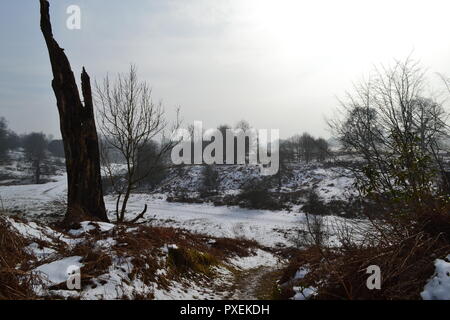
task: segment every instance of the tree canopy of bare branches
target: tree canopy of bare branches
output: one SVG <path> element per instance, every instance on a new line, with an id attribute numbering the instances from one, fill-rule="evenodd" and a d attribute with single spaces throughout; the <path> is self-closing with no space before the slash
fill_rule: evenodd
<path id="1" fill-rule="evenodd" d="M 25 153 L 26 159 L 31 162 L 34 173 L 35 181 L 36 185 L 41 183 L 40 175 L 41 177 L 41 167 L 44 161 L 47 159 L 48 155 L 47 153 L 48 141 L 43 133 L 31 133 L 23 137 L 23 146 Z"/>
<path id="2" fill-rule="evenodd" d="M 155 104 L 152 99 L 152 91 L 147 83 L 138 79 L 136 67 L 132 66 L 127 74 L 119 74 L 114 82 L 109 77 L 105 78 L 102 84 L 96 84 L 96 99 L 98 110 L 99 125 L 104 142 L 102 146 L 102 160 L 104 168 L 110 178 L 114 190 L 118 195 L 116 209 L 116 217 L 119 222 L 124 222 L 127 204 L 131 194 L 136 188 L 138 183 L 154 172 L 157 167 L 153 165 L 145 166 L 138 166 L 141 157 L 154 139 L 160 136 L 164 141 L 163 134 L 168 125 L 165 116 L 165 112 L 161 103 Z M 117 173 L 111 160 L 108 148 L 111 148 L 120 155 L 126 166 L 126 174 L 124 184 L 120 179 L 116 179 Z M 153 161 L 158 162 L 173 146 L 173 142 L 162 141 Z M 173 129 L 178 126 L 178 121 Z"/>

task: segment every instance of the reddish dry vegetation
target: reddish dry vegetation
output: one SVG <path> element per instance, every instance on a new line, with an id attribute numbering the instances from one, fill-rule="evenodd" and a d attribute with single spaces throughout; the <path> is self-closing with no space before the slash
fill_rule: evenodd
<path id="1" fill-rule="evenodd" d="M 375 231 L 364 235 L 366 240 L 360 244 L 349 241 L 343 241 L 343 246 L 338 248 L 327 248 L 323 246 L 314 246 L 305 250 L 301 250 L 291 254 L 292 259 L 290 265 L 286 269 L 280 283 L 285 283 L 279 289 L 279 298 L 288 298 L 294 295 L 293 286 L 312 287 L 317 288 L 317 294 L 313 299 L 332 299 L 407 300 L 419 299 L 424 286 L 434 273 L 434 261 L 439 258 L 445 258 L 450 252 L 450 204 L 445 201 L 432 203 L 423 209 L 417 209 L 413 215 L 403 216 L 390 216 L 382 221 L 372 221 Z M 378 265 L 381 270 L 381 290 L 369 290 L 366 285 L 369 275 L 366 269 L 371 265 Z M 292 280 L 295 274 L 301 267 L 306 267 L 311 271 L 302 279 Z"/>
<path id="2" fill-rule="evenodd" d="M 0 218 L 0 300 L 9 299 L 35 299 L 36 297 L 32 288 L 33 284 L 40 280 L 35 276 L 27 272 L 26 271 L 26 262 L 30 261 L 32 258 L 24 249 L 25 246 L 29 244 L 29 242 L 12 230 L 8 222 L 2 218 Z"/>
<path id="3" fill-rule="evenodd" d="M 139 279 L 146 285 L 157 284 L 159 288 L 167 289 L 172 279 L 180 282 L 199 281 L 207 280 L 215 277 L 214 267 L 222 265 L 225 259 L 232 256 L 249 256 L 257 244 L 251 241 L 220 238 L 214 238 L 193 234 L 181 229 L 143 226 L 119 225 L 110 232 L 103 233 L 98 230 L 92 230 L 86 240 L 64 255 L 69 256 L 75 255 L 84 257 L 81 261 L 84 265 L 81 269 L 82 287 L 88 286 L 92 287 L 98 285 L 93 280 L 106 273 L 112 264 L 112 251 L 115 258 L 130 259 L 133 267 L 128 275 L 130 280 Z M 111 237 L 117 242 L 106 251 L 97 247 L 96 242 Z M 160 249 L 168 245 L 172 245 L 168 250 L 166 259 L 160 259 L 165 255 Z M 153 299 L 152 295 L 134 297 L 138 299 Z M 161 269 L 166 270 L 166 274 L 162 275 L 156 272 Z"/>
<path id="4" fill-rule="evenodd" d="M 115 237 L 117 244 L 112 248 L 121 256 L 132 257 L 132 262 L 134 266 L 132 277 L 139 276 L 146 283 L 155 282 L 164 288 L 171 279 L 181 280 L 214 277 L 213 267 L 221 265 L 227 257 L 236 256 L 249 256 L 257 244 L 251 241 L 220 238 L 214 238 L 193 234 L 181 229 L 141 226 L 134 233 L 126 232 L 124 228 L 117 229 Z M 162 256 L 161 248 L 168 244 L 177 246 L 168 248 L 168 257 L 165 265 L 161 265 L 163 260 L 155 259 Z M 157 277 L 155 272 L 159 269 L 166 269 L 169 273 L 164 277 Z"/>
<path id="5" fill-rule="evenodd" d="M 184 281 L 201 281 L 215 277 L 214 267 L 223 265 L 227 257 L 236 256 L 249 256 L 258 245 L 251 241 L 221 238 L 213 238 L 205 236 L 192 234 L 184 230 L 168 228 L 126 225 L 120 225 L 108 232 L 102 232 L 97 228 L 87 233 L 79 244 L 71 248 L 62 244 L 56 238 L 54 243 L 38 243 L 44 247 L 51 247 L 58 252 L 56 260 L 62 257 L 75 256 L 83 257 L 81 261 L 85 265 L 81 268 L 82 288 L 93 287 L 103 284 L 100 276 L 108 273 L 109 269 L 113 264 L 113 259 L 128 259 L 134 266 L 128 275 L 130 280 L 138 278 L 148 285 L 156 283 L 160 288 L 167 288 L 171 280 Z M 32 242 L 40 241 L 26 239 L 18 234 L 5 219 L 0 218 L 0 299 L 39 299 L 31 288 L 40 281 L 39 276 L 30 272 L 38 264 L 35 258 L 23 249 Z M 113 245 L 105 248 L 99 247 L 96 241 L 110 239 L 117 241 Z M 65 289 L 65 283 L 48 288 L 52 290 Z M 168 248 L 165 259 L 160 259 L 165 255 L 161 249 L 168 245 L 175 245 Z M 135 299 L 153 299 L 151 294 L 144 297 L 136 296 Z M 159 268 L 167 271 L 166 275 L 158 275 Z M 51 261 L 39 261 L 39 265 Z M 47 298 L 59 299 L 56 295 Z"/>

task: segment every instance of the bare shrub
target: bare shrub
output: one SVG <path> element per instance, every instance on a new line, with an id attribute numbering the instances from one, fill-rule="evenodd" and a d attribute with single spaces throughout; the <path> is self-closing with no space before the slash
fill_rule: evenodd
<path id="1" fill-rule="evenodd" d="M 420 299 L 420 294 L 425 284 L 434 273 L 434 260 L 447 256 L 450 248 L 450 204 L 442 200 L 431 199 L 427 202 L 428 212 L 420 212 L 423 206 L 418 206 L 415 211 L 411 211 L 405 219 L 399 219 L 399 212 L 392 212 L 383 215 L 383 219 L 370 219 L 369 224 L 360 224 L 356 222 L 344 224 L 336 223 L 332 230 L 339 242 L 334 245 L 327 245 L 318 241 L 310 241 L 310 246 L 296 253 L 291 259 L 291 266 L 286 269 L 284 280 L 289 279 L 293 276 L 292 272 L 306 266 L 310 271 L 307 276 L 301 280 L 303 286 L 311 286 L 317 288 L 317 295 L 314 299 L 381 299 L 385 300 L 400 299 Z M 381 290 L 369 290 L 366 285 L 367 277 L 367 268 L 372 265 L 380 266 L 382 274 Z M 311 240 L 320 239 L 323 233 L 318 233 L 320 224 L 308 222 L 308 235 Z M 287 288 L 283 288 L 286 295 L 293 292 Z"/>
<path id="2" fill-rule="evenodd" d="M 270 187 L 271 181 L 268 179 L 252 179 L 244 184 L 238 197 L 241 206 L 251 208 L 257 209 L 261 209 L 276 210 L 281 208 L 281 205 L 270 191 Z"/>
<path id="3" fill-rule="evenodd" d="M 326 215 L 330 214 L 330 213 L 323 199 L 322 200 L 316 190 L 310 190 L 308 194 L 307 195 L 306 202 L 303 206 L 302 209 L 305 213 L 313 215 Z"/>
<path id="4" fill-rule="evenodd" d="M 376 68 L 369 80 L 356 85 L 352 93 L 348 93 L 346 99 L 341 101 L 343 119 L 338 118 L 330 122 L 330 126 L 342 144 L 344 151 L 354 152 L 365 160 L 361 170 L 354 169 L 360 191 L 365 195 L 387 199 L 415 201 L 416 206 L 429 196 L 437 194 L 435 186 L 443 172 L 442 159 L 439 153 L 443 147 L 443 140 L 449 135 L 448 114 L 443 108 L 441 103 L 432 97 L 426 90 L 425 72 L 414 60 L 408 59 L 404 62 L 397 62 L 391 67 Z"/>
<path id="5" fill-rule="evenodd" d="M 200 196 L 202 197 L 206 197 L 210 195 L 214 195 L 217 194 L 217 191 L 219 187 L 220 182 L 218 173 L 216 169 L 213 165 L 205 165 L 202 170 L 202 185 L 200 188 Z"/>

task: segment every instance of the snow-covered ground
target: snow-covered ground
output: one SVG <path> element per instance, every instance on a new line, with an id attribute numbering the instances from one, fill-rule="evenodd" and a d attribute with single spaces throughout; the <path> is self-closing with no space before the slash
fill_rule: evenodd
<path id="1" fill-rule="evenodd" d="M 263 245 L 272 246 L 289 242 L 288 235 L 301 226 L 304 222 L 304 215 L 299 213 L 280 211 L 257 210 L 243 209 L 238 207 L 218 206 L 217 207 L 211 204 L 196 204 L 174 203 L 165 201 L 164 195 L 156 195 L 138 194 L 131 197 L 129 207 L 130 213 L 138 214 L 142 210 L 145 204 L 148 204 L 148 211 L 147 215 L 155 219 L 152 224 L 160 226 L 183 228 L 193 232 L 205 234 L 217 237 L 240 238 L 251 240 L 255 240 Z M 106 204 L 109 212 L 113 212 L 115 205 L 114 198 L 106 197 Z"/>
<path id="2" fill-rule="evenodd" d="M 30 243 L 25 249 L 31 256 L 30 261 L 32 266 L 31 273 L 40 279 L 34 286 L 35 293 L 42 297 L 56 296 L 67 298 L 75 298 L 91 300 L 102 299 L 133 299 L 137 297 L 150 297 L 161 300 L 180 299 L 222 299 L 236 297 L 236 290 L 246 290 L 246 288 L 236 288 L 233 283 L 236 272 L 246 272 L 250 275 L 260 273 L 262 268 L 268 267 L 276 268 L 281 260 L 272 253 L 259 249 L 254 249 L 249 251 L 247 256 L 230 256 L 212 268 L 215 275 L 211 277 L 198 278 L 194 281 L 189 276 L 189 272 L 182 273 L 180 278 L 167 277 L 171 269 L 171 265 L 168 261 L 170 254 L 169 250 L 178 250 L 179 246 L 167 244 L 158 249 L 158 253 L 149 256 L 149 260 L 157 260 L 159 268 L 155 273 L 155 279 L 149 282 L 143 279 L 142 269 L 133 275 L 136 269 L 135 258 L 132 253 L 122 250 L 124 243 L 118 244 L 114 237 L 118 236 L 118 228 L 115 224 L 92 222 L 82 222 L 79 229 L 63 233 L 54 230 L 49 227 L 32 222 L 18 221 L 13 218 L 5 218 L 11 229 Z M 76 283 L 76 274 L 82 275 L 87 255 L 74 255 L 71 250 L 88 244 L 93 245 L 91 251 L 100 252 L 111 257 L 111 261 L 107 268 L 100 274 L 91 278 L 90 283 L 84 285 L 81 291 L 67 289 L 67 283 Z M 97 229 L 100 234 L 93 238 L 89 233 Z M 245 298 L 255 298 L 249 289 Z M 136 227 L 127 229 L 129 233 L 135 232 Z M 208 239 L 207 243 L 215 243 L 215 239 Z M 164 279 L 165 285 L 161 287 L 160 279 Z"/>
<path id="3" fill-rule="evenodd" d="M 165 201 L 165 196 L 161 194 L 135 194 L 130 197 L 128 208 L 130 217 L 142 211 L 144 204 L 148 205 L 147 217 L 154 218 L 153 225 L 179 227 L 195 232 L 220 237 L 243 238 L 256 240 L 264 245 L 271 246 L 289 241 L 286 236 L 301 225 L 304 220 L 304 214 L 282 211 L 250 210 L 237 207 L 216 207 L 210 204 L 195 204 L 173 203 Z M 5 210 L 24 212 L 23 216 L 33 219 L 39 217 L 54 206 L 54 202 L 63 200 L 67 191 L 66 175 L 54 177 L 58 181 L 40 185 L 0 186 L 0 194 Z M 114 219 L 115 200 L 114 196 L 106 196 L 105 201 L 111 219 Z"/>
<path id="4" fill-rule="evenodd" d="M 67 187 L 67 178 L 66 174 L 60 174 L 62 175 L 52 177 L 53 182 L 38 185 L 34 184 L 26 185 L 22 185 L 0 186 L 0 196 L 1 204 L 5 210 L 23 214 L 24 218 L 38 219 L 39 217 L 48 215 L 55 210 L 56 203 L 63 203 L 66 201 Z"/>
<path id="5" fill-rule="evenodd" d="M 282 188 L 284 192 L 315 189 L 325 201 L 344 199 L 355 193 L 353 186 L 354 180 L 350 172 L 342 167 L 337 166 L 324 169 L 323 164 L 316 163 L 304 164 L 289 164 L 284 172 L 282 179 Z M 195 165 L 179 169 L 172 169 L 160 185 L 155 191 L 165 194 L 178 191 L 189 192 L 197 192 L 201 190 L 203 186 L 203 166 L 199 165 Z M 244 165 L 222 165 L 214 167 L 218 175 L 218 192 L 226 194 L 232 194 L 238 192 L 245 183 L 257 179 L 261 179 L 260 170 L 258 166 Z"/>
<path id="6" fill-rule="evenodd" d="M 147 204 L 148 208 L 145 218 L 149 225 L 185 229 L 191 232 L 219 238 L 230 238 L 254 240 L 260 245 L 273 248 L 293 246 L 300 231 L 306 229 L 306 216 L 301 210 L 301 206 L 291 211 L 283 210 L 273 211 L 248 209 L 232 206 L 215 206 L 209 203 L 193 204 L 166 201 L 167 195 L 178 183 L 187 190 L 198 187 L 201 182 L 200 176 L 200 167 L 193 167 L 186 175 L 191 178 L 181 180 L 173 179 L 155 193 L 143 193 L 133 194 L 129 200 L 127 217 L 134 218 Z M 52 246 L 42 246 L 41 241 L 52 243 L 56 239 L 65 246 L 72 247 L 80 243 L 83 236 L 94 228 L 89 222 L 82 223 L 80 230 L 73 230 L 66 234 L 59 233 L 49 227 L 32 222 L 33 220 L 43 222 L 50 218 L 62 218 L 67 190 L 67 178 L 65 174 L 50 177 L 52 182 L 38 185 L 0 185 L 0 204 L 5 211 L 32 221 L 26 222 L 10 220 L 13 227 L 24 237 L 36 240 L 24 248 L 38 260 L 43 262 L 33 270 L 43 275 L 49 285 L 57 284 L 67 277 L 66 270 L 68 265 L 83 267 L 80 255 L 63 256 Z M 222 299 L 226 297 L 243 297 L 227 289 L 234 275 L 227 268 L 217 267 L 215 271 L 222 276 L 214 280 L 213 286 L 194 283 L 187 286 L 181 282 L 172 282 L 169 287 L 146 286 L 138 279 L 130 279 L 129 275 L 133 267 L 130 261 L 114 258 L 107 273 L 101 276 L 95 286 L 83 291 L 82 296 L 76 296 L 83 299 L 116 299 L 151 293 L 157 299 Z M 352 178 L 347 175 L 344 170 L 326 169 L 320 167 L 310 166 L 307 171 L 298 170 L 284 187 L 289 190 L 314 187 L 325 200 L 342 199 L 345 193 L 351 193 Z M 258 279 L 280 263 L 280 259 L 266 250 L 257 249 L 252 255 L 244 257 L 235 256 L 227 261 L 227 265 L 247 273 L 248 277 Z M 438 259 L 435 263 L 436 273 L 427 283 L 421 295 L 423 299 L 449 299 L 449 256 L 446 261 Z M 252 174 L 252 169 L 239 169 L 235 175 L 229 167 L 224 167 L 224 176 L 222 176 L 222 192 L 235 192 L 245 175 Z M 338 245 L 337 238 L 332 229 L 344 224 L 357 224 L 364 227 L 364 222 L 334 216 L 322 217 L 328 232 L 328 243 Z M 294 287 L 295 294 L 294 299 L 307 299 L 315 295 L 315 288 Z M 109 236 L 97 241 L 96 245 L 103 250 L 108 250 L 116 244 L 116 240 Z M 115 196 L 106 196 L 105 201 L 110 219 L 114 221 Z M 116 227 L 112 224 L 101 223 L 97 225 L 100 232 L 108 233 Z M 72 296 L 71 291 L 52 292 L 62 296 Z M 308 270 L 300 270 L 295 277 L 302 278 Z M 167 255 L 167 248 L 161 248 L 162 256 Z M 218 287 L 224 287 L 222 291 L 214 290 Z M 160 269 L 161 276 L 167 271 Z M 7 170 L 17 170 L 14 166 Z"/>
<path id="7" fill-rule="evenodd" d="M 151 193 L 137 193 L 130 196 L 127 209 L 127 218 L 131 219 L 141 212 L 146 204 L 148 208 L 145 218 L 148 225 L 184 229 L 194 233 L 219 238 L 229 238 L 253 240 L 264 247 L 276 248 L 295 246 L 300 232 L 306 229 L 306 216 L 301 210 L 301 206 L 295 206 L 289 210 L 278 211 L 246 209 L 235 206 L 215 206 L 210 203 L 192 204 L 166 201 L 168 195 L 179 190 L 198 192 L 202 184 L 202 166 L 186 167 L 182 175 L 169 176 L 159 189 Z M 228 260 L 227 265 L 245 274 L 239 289 L 233 289 L 231 285 L 235 276 L 229 268 L 217 267 L 215 271 L 220 275 L 210 284 L 191 283 L 187 286 L 181 282 L 172 282 L 168 288 L 162 288 L 157 285 L 146 286 L 138 279 L 130 279 L 129 274 L 133 268 L 131 261 L 120 259 L 114 256 L 108 272 L 98 278 L 94 286 L 83 290 L 81 299 L 118 299 L 124 296 L 131 298 L 151 293 L 156 299 L 194 299 L 255 298 L 245 287 L 253 288 L 265 274 L 273 271 L 285 262 L 269 251 L 258 249 L 251 255 L 243 257 L 235 256 Z M 32 221 L 43 222 L 61 219 L 65 212 L 65 200 L 67 193 L 67 177 L 65 173 L 50 177 L 51 182 L 38 185 L 0 185 L 0 196 L 3 207 L 7 212 Z M 82 237 L 95 228 L 88 222 L 82 223 L 80 230 L 72 230 L 66 234 L 58 234 L 50 228 L 29 222 L 10 221 L 21 235 L 37 240 L 25 249 L 43 263 L 34 270 L 43 275 L 49 285 L 55 285 L 68 276 L 66 273 L 67 265 L 83 267 L 83 263 L 78 255 L 62 256 L 51 246 L 47 247 L 37 244 L 43 241 L 51 242 L 54 236 L 66 246 L 73 247 L 83 241 Z M 312 165 L 294 168 L 293 173 L 283 184 L 283 190 L 287 192 L 313 188 L 318 191 L 325 201 L 345 198 L 344 193 L 350 191 L 353 181 L 343 170 L 325 169 Z M 244 182 L 258 175 L 256 167 L 234 166 L 218 167 L 220 182 L 220 192 L 226 194 L 237 193 Z M 113 237 L 108 236 L 96 242 L 96 247 L 107 251 L 118 243 Z M 116 196 L 107 195 L 105 201 L 111 221 L 115 221 Z M 349 221 L 335 216 L 323 217 L 324 224 L 329 227 Z M 115 226 L 111 224 L 98 224 L 99 232 L 108 234 Z M 73 296 L 73 292 L 63 290 L 59 292 L 53 290 L 52 294 L 56 294 L 64 297 Z M 331 232 L 327 240 L 337 245 L 335 236 Z M 162 256 L 167 255 L 167 249 L 162 248 Z M 161 275 L 168 271 L 161 269 Z M 39 288 L 43 293 L 46 288 Z M 219 291 L 214 288 L 224 288 Z"/>
<path id="8" fill-rule="evenodd" d="M 436 259 L 435 264 L 435 273 L 425 286 L 424 290 L 421 294 L 422 299 L 427 300 L 450 300 L 450 255 L 448 255 L 445 260 L 441 259 Z"/>
<path id="9" fill-rule="evenodd" d="M 193 232 L 219 237 L 242 238 L 256 241 L 265 246 L 290 246 L 299 229 L 304 229 L 305 215 L 300 212 L 277 211 L 245 209 L 237 207 L 221 206 L 215 206 L 211 204 L 191 204 L 167 202 L 165 194 L 133 194 L 129 200 L 128 213 L 130 218 L 142 211 L 146 203 L 148 207 L 146 217 L 151 219 L 151 223 L 156 226 L 161 226 L 183 228 Z M 39 220 L 47 215 L 60 214 L 64 213 L 59 206 L 64 203 L 67 190 L 66 174 L 52 177 L 52 179 L 57 181 L 39 185 L 28 185 L 0 186 L 0 195 L 4 207 L 7 211 L 20 212 L 23 218 Z M 114 220 L 115 196 L 106 196 L 105 201 L 111 219 Z M 335 217 L 325 217 L 326 222 L 330 224 L 343 219 Z"/>

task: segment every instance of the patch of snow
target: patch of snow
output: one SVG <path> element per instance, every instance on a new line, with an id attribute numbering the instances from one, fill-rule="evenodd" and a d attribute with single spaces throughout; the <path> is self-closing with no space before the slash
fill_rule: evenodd
<path id="1" fill-rule="evenodd" d="M 144 295 L 152 293 L 153 288 L 147 286 L 139 279 L 130 280 L 130 274 L 134 268 L 130 258 L 124 258 L 116 257 L 113 259 L 113 263 L 109 268 L 108 273 L 100 276 L 93 280 L 95 285 L 88 288 L 84 289 L 80 298 L 84 300 L 114 300 L 126 298 L 131 299 L 137 294 Z"/>
<path id="2" fill-rule="evenodd" d="M 69 267 L 75 267 L 80 268 L 84 265 L 79 261 L 83 258 L 79 256 L 72 256 L 74 257 L 69 257 L 46 264 L 39 266 L 32 271 L 44 276 L 44 277 L 49 283 L 51 285 L 59 284 L 68 280 L 69 275 Z"/>
<path id="3" fill-rule="evenodd" d="M 164 245 L 165 246 L 161 248 L 161 251 L 166 254 L 170 253 L 169 252 L 169 249 L 178 249 L 178 246 L 175 244 L 171 244 L 167 245 L 168 244 Z"/>
<path id="4" fill-rule="evenodd" d="M 36 184 L 22 185 L 0 186 L 0 193 L 5 209 L 24 212 L 28 218 L 38 217 L 47 213 L 53 205 L 53 201 L 60 201 L 65 198 L 67 191 L 67 175 L 64 173 L 63 175 L 50 177 L 56 181 L 37 185 Z"/>
<path id="5" fill-rule="evenodd" d="M 246 257 L 235 257 L 228 260 L 229 263 L 238 268 L 243 270 L 247 270 L 254 269 L 260 267 L 272 267 L 278 264 L 278 259 L 274 255 L 269 252 L 261 250 L 262 249 L 257 249 L 254 255 Z"/>
<path id="6" fill-rule="evenodd" d="M 300 287 L 293 287 L 293 289 L 296 293 L 292 300 L 307 300 L 309 299 L 317 293 L 317 289 L 313 287 L 304 288 Z"/>
<path id="7" fill-rule="evenodd" d="M 421 292 L 421 296 L 423 300 L 450 300 L 450 254 L 446 258 L 447 261 L 441 259 L 437 259 L 434 264 L 435 264 L 435 273 L 431 279 L 427 283 L 424 288 L 424 292 Z"/>
<path id="8" fill-rule="evenodd" d="M 38 243 L 33 243 L 26 247 L 25 246 L 25 250 L 30 254 L 34 256 L 39 260 L 45 259 L 50 257 L 57 252 L 53 249 L 45 247 L 41 247 Z"/>
<path id="9" fill-rule="evenodd" d="M 168 290 L 158 288 L 154 287 L 154 296 L 155 300 L 214 300 L 223 299 L 223 297 L 211 288 L 211 283 L 206 283 L 202 286 L 200 286 L 194 282 L 189 283 L 189 287 L 181 283 L 177 282 L 172 282 Z"/>
<path id="10" fill-rule="evenodd" d="M 303 267 L 299 269 L 296 273 L 294 277 L 294 281 L 296 279 L 302 279 L 308 274 L 310 270 L 306 268 Z"/>
<path id="11" fill-rule="evenodd" d="M 98 247 L 106 249 L 110 248 L 118 243 L 117 242 L 115 239 L 114 239 L 110 237 L 109 238 L 100 240 L 97 241 L 96 244 Z"/>
<path id="12" fill-rule="evenodd" d="M 49 235 L 55 235 L 55 231 L 47 227 L 42 227 L 38 225 L 34 222 L 24 223 L 16 221 L 12 219 L 7 219 L 8 221 L 15 230 L 24 237 L 31 239 L 36 239 L 48 242 L 53 242 Z"/>
<path id="13" fill-rule="evenodd" d="M 68 231 L 71 235 L 78 236 L 98 228 L 101 232 L 107 232 L 113 229 L 115 226 L 114 224 L 103 222 L 99 222 L 85 221 L 80 223 L 81 227 L 79 229 L 73 230 Z"/>
<path id="14" fill-rule="evenodd" d="M 292 245 L 292 241 L 289 236 L 293 235 L 293 230 L 302 226 L 305 220 L 305 214 L 285 211 L 255 210 L 228 206 L 215 206 L 211 204 L 196 204 L 176 203 L 166 202 L 165 199 L 161 199 L 160 195 L 138 194 L 133 194 L 130 198 L 128 208 L 130 214 L 141 212 L 145 204 L 148 204 L 148 211 L 152 213 L 155 219 L 150 222 L 154 226 L 180 228 L 195 233 L 204 234 L 215 237 L 242 238 L 250 240 L 254 240 L 266 246 L 275 246 L 279 243 L 284 243 L 288 245 Z M 115 205 L 115 197 L 106 196 L 105 201 L 106 205 L 110 212 L 113 212 Z"/>

